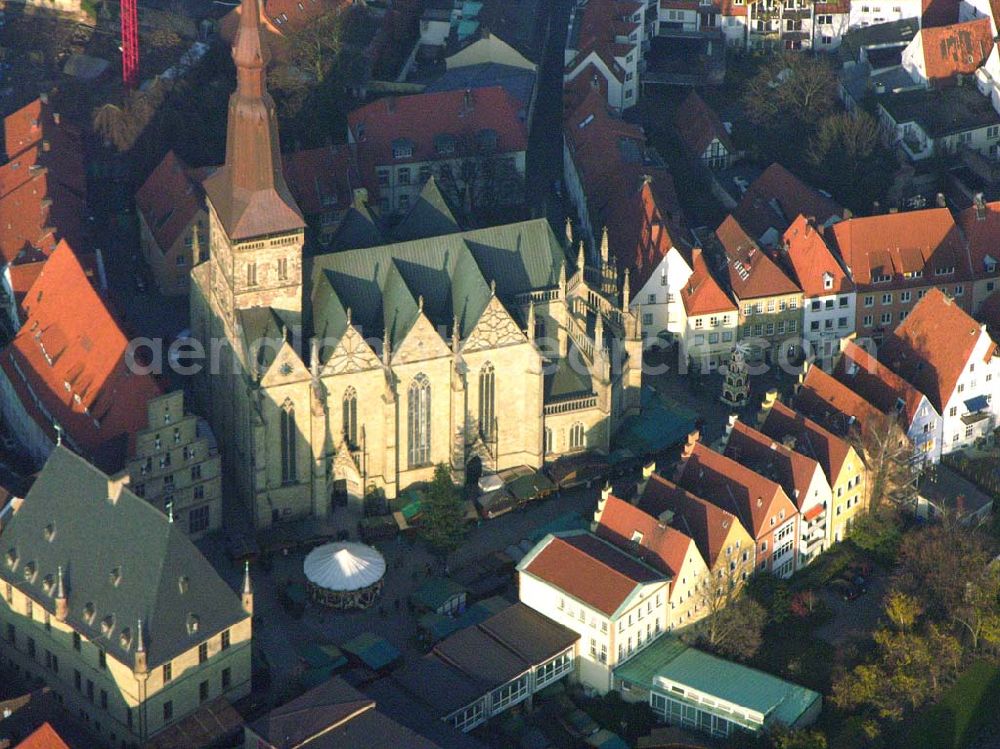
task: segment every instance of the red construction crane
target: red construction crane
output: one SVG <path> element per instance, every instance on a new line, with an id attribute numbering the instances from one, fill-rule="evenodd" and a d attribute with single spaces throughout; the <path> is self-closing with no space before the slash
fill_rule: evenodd
<path id="1" fill-rule="evenodd" d="M 137 18 L 137 0 L 121 0 L 120 5 L 122 46 L 122 73 L 124 86 L 128 89 L 133 89 L 138 85 L 139 71 L 139 44 Z"/>

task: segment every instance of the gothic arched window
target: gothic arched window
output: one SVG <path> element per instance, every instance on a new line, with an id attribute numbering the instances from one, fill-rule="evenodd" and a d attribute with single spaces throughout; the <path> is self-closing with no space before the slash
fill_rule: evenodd
<path id="1" fill-rule="evenodd" d="M 577 422 L 570 428 L 569 441 L 569 446 L 571 450 L 583 449 L 585 446 L 585 428 L 582 422 Z"/>
<path id="2" fill-rule="evenodd" d="M 281 474 L 282 483 L 294 483 L 297 479 L 296 448 L 297 441 L 294 404 L 287 398 L 280 411 Z"/>
<path id="3" fill-rule="evenodd" d="M 356 390 L 352 387 L 348 387 L 343 396 L 342 423 L 342 430 L 345 439 L 351 449 L 355 449 L 358 445 L 357 434 L 357 395 Z"/>
<path id="4" fill-rule="evenodd" d="M 408 390 L 408 462 L 410 468 L 426 465 L 430 463 L 431 427 L 431 392 L 429 380 L 423 373 L 417 375 L 411 383 Z"/>
<path id="5" fill-rule="evenodd" d="M 487 441 L 494 436 L 495 418 L 495 371 L 492 364 L 488 362 L 480 369 L 479 380 L 479 428 L 482 438 Z"/>

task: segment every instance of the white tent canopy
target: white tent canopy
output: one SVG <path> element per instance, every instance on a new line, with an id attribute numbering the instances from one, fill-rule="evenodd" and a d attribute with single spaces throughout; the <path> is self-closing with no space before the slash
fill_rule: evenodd
<path id="1" fill-rule="evenodd" d="M 323 545 L 312 550 L 304 560 L 304 572 L 309 582 L 318 587 L 333 591 L 352 591 L 364 589 L 378 583 L 384 575 L 386 566 L 383 556 L 375 549 L 362 543 L 350 542 L 338 542 Z"/>

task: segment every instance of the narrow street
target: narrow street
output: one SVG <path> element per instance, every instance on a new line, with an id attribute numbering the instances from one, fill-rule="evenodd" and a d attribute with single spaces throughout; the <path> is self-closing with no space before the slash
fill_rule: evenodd
<path id="1" fill-rule="evenodd" d="M 526 200 L 531 216 L 547 216 L 558 237 L 562 234 L 566 211 L 564 201 L 553 192 L 556 180 L 562 181 L 563 167 L 563 145 L 562 130 L 563 108 L 562 88 L 563 84 L 563 62 L 569 15 L 574 0 L 554 0 L 540 2 L 542 18 L 538 21 L 547 25 L 546 40 L 536 82 L 537 90 L 535 109 L 526 158 Z"/>

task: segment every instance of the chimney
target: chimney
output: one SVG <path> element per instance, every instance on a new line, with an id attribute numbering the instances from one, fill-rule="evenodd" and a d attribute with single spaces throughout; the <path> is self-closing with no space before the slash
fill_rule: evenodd
<path id="1" fill-rule="evenodd" d="M 700 437 L 700 432 L 696 429 L 688 434 L 686 441 L 681 453 L 679 462 L 675 476 L 675 480 L 680 477 L 686 463 L 690 458 Z"/>
<path id="2" fill-rule="evenodd" d="M 796 436 L 791 434 L 787 434 L 783 436 L 782 441 L 783 446 L 791 450 L 794 450 L 796 446 L 797 440 Z"/>
<path id="3" fill-rule="evenodd" d="M 148 672 L 147 656 L 144 641 L 143 623 L 140 617 L 137 622 L 137 626 L 135 662 L 134 672 L 138 674 L 144 674 Z"/>
<path id="4" fill-rule="evenodd" d="M 473 107 L 473 101 L 472 92 L 470 88 L 466 88 L 463 98 L 463 103 L 465 111 L 470 111 Z"/>
<path id="5" fill-rule="evenodd" d="M 253 615 L 254 601 L 254 597 L 249 570 L 249 560 L 245 561 L 244 577 L 241 598 L 243 608 L 246 613 L 251 616 Z"/>
<path id="6" fill-rule="evenodd" d="M 649 477 L 656 473 L 656 460 L 652 460 L 642 467 L 642 477 L 635 486 L 635 493 L 636 497 L 634 501 L 635 502 L 642 498 L 642 493 L 646 490 L 646 486 L 649 482 Z"/>
<path id="7" fill-rule="evenodd" d="M 757 425 L 761 427 L 766 419 L 768 414 L 777 400 L 778 392 L 776 388 L 771 388 L 766 392 L 757 417 Z"/>
<path id="8" fill-rule="evenodd" d="M 946 207 L 946 200 L 944 194 L 940 192 L 936 194 L 935 202 L 937 207 L 942 208 Z"/>
<path id="9" fill-rule="evenodd" d="M 55 616 L 58 621 L 64 622 L 68 615 L 68 599 L 64 579 L 63 569 L 61 565 L 57 567 L 57 577 L 54 595 Z"/>
<path id="10" fill-rule="evenodd" d="M 974 196 L 974 203 L 976 220 L 980 222 L 986 220 L 986 209 L 983 192 L 977 192 Z"/>
<path id="11" fill-rule="evenodd" d="M 39 95 L 39 99 L 42 104 L 48 104 L 48 95 L 45 91 Z"/>
<path id="12" fill-rule="evenodd" d="M 658 520 L 661 525 L 666 526 L 671 525 L 673 522 L 675 514 L 673 510 L 667 509 L 658 515 Z"/>

